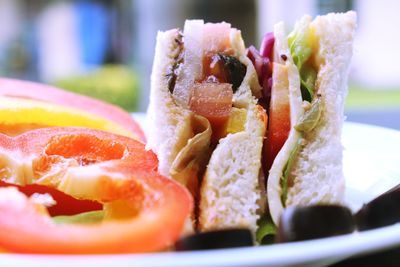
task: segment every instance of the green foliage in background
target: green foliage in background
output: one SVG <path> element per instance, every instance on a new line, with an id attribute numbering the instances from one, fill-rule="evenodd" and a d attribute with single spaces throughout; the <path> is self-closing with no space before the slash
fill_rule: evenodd
<path id="1" fill-rule="evenodd" d="M 120 65 L 105 65 L 99 69 L 85 75 L 68 78 L 56 81 L 53 85 L 74 92 L 99 99 L 119 106 L 126 110 L 131 112 L 137 110 L 140 90 L 139 89 L 139 79 L 133 70 L 126 66 Z"/>
<path id="2" fill-rule="evenodd" d="M 357 86 L 350 86 L 348 96 L 346 100 L 346 109 L 371 109 L 392 108 L 396 108 L 400 109 L 400 88 L 388 88 L 384 89 L 378 88 L 369 88 Z"/>

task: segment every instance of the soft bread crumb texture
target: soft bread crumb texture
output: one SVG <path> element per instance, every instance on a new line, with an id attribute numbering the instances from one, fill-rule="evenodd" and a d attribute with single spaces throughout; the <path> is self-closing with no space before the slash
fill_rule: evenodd
<path id="1" fill-rule="evenodd" d="M 257 226 L 256 222 L 259 217 L 257 213 L 259 207 L 257 203 L 260 196 L 260 192 L 258 184 L 258 175 L 260 167 L 259 160 L 259 154 L 261 151 L 260 138 L 252 138 L 250 134 L 246 132 L 241 132 L 229 136 L 223 139 L 211 159 L 203 184 L 201 197 L 200 229 L 205 230 L 234 227 L 247 227 L 254 231 L 256 230 Z"/>
<path id="2" fill-rule="evenodd" d="M 305 136 L 306 142 L 295 163 L 293 169 L 294 186 L 289 189 L 286 206 L 301 205 L 307 205 L 319 203 L 339 203 L 343 201 L 345 185 L 342 164 L 342 152 L 341 135 L 344 118 L 343 112 L 344 102 L 347 92 L 347 78 L 353 47 L 352 45 L 356 26 L 356 12 L 348 12 L 343 14 L 331 14 L 317 17 L 311 24 L 319 40 L 319 47 L 318 58 L 320 65 L 317 80 L 318 91 L 321 95 L 321 103 L 323 107 L 319 125 Z"/>

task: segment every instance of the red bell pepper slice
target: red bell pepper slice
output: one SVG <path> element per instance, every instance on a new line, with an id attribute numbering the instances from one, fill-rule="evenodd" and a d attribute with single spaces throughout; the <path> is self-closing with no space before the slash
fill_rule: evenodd
<path id="1" fill-rule="evenodd" d="M 43 206 L 10 187 L 0 188 L 0 250 L 21 253 L 70 254 L 125 253 L 147 252 L 161 250 L 171 245 L 180 236 L 185 221 L 192 210 L 193 202 L 189 192 L 177 183 L 156 173 L 158 162 L 154 153 L 145 150 L 144 144 L 132 139 L 97 130 L 77 128 L 42 128 L 14 137 L 0 135 L 0 157 L 1 181 L 18 185 L 35 184 L 44 185 L 61 191 L 75 198 L 96 201 L 103 204 L 104 212 L 109 215 L 102 222 L 86 224 L 57 224 L 44 211 Z"/>
<path id="2" fill-rule="evenodd" d="M 127 129 L 134 133 L 143 141 L 145 141 L 145 136 L 143 131 L 137 122 L 132 117 L 129 113 L 118 107 L 92 98 L 66 91 L 50 86 L 32 82 L 0 78 L 0 95 L 19 98 L 25 98 L 53 103 L 75 108 L 109 119 L 123 126 Z"/>
<path id="3" fill-rule="evenodd" d="M 0 181 L 0 188 L 3 187 L 11 186 L 15 187 L 21 192 L 28 196 L 34 195 L 35 193 L 44 194 L 50 194 L 54 200 L 55 200 L 56 204 L 52 206 L 47 208 L 47 212 L 52 216 L 74 215 L 77 214 L 91 211 L 100 210 L 103 208 L 102 204 L 95 201 L 89 200 L 80 200 L 66 194 L 56 189 L 41 185 L 37 184 L 31 184 L 22 186 L 3 182 L 4 181 Z"/>

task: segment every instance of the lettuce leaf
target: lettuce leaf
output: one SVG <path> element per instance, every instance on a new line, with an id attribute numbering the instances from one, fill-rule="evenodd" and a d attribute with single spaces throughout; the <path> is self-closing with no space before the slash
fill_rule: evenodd
<path id="1" fill-rule="evenodd" d="M 259 226 L 256 232 L 256 241 L 260 244 L 264 245 L 273 243 L 276 233 L 277 229 L 275 225 L 272 220 L 272 219 L 268 212 L 267 214 L 260 218 L 258 222 L 258 226 Z"/>
<path id="2" fill-rule="evenodd" d="M 304 32 L 300 32 L 299 30 L 295 30 L 290 34 L 289 35 L 288 40 L 289 46 L 293 60 L 297 67 L 300 69 L 303 64 L 310 58 L 312 51 L 311 46 L 309 43 L 309 30 L 305 30 Z"/>
<path id="3" fill-rule="evenodd" d="M 315 84 L 317 76 L 317 71 L 309 64 L 304 64 L 300 70 L 301 86 L 302 99 L 311 102 L 313 101 L 315 90 Z"/>
<path id="4" fill-rule="evenodd" d="M 290 154 L 288 160 L 285 165 L 283 171 L 282 176 L 280 181 L 281 183 L 281 187 L 282 191 L 281 200 L 284 207 L 287 199 L 288 189 L 288 178 L 294 162 L 294 160 L 297 156 L 297 155 L 300 150 L 301 144 L 303 139 L 301 138 L 300 137 Z"/>
<path id="5" fill-rule="evenodd" d="M 316 96 L 311 104 L 311 108 L 304 113 L 300 118 L 297 125 L 293 126 L 297 131 L 304 132 L 308 132 L 314 129 L 318 123 L 319 120 L 321 116 L 322 109 L 321 104 L 320 97 Z"/>
<path id="6" fill-rule="evenodd" d="M 315 89 L 315 83 L 317 75 L 316 69 L 308 62 L 312 54 L 311 33 L 309 27 L 306 27 L 301 30 L 298 28 L 291 32 L 288 38 L 288 42 L 292 57 L 294 62 L 298 69 L 300 73 L 301 85 L 301 91 L 303 100 L 312 101 L 314 95 Z"/>

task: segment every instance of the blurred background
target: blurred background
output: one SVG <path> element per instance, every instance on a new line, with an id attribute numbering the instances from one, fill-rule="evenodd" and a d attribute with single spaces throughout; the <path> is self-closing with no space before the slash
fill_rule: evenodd
<path id="1" fill-rule="evenodd" d="M 400 17 L 398 13 L 400 2 L 395 0 L 280 0 L 131 0 L 78 0 L 74 1 L 18 0 L 0 0 L 0 76 L 36 81 L 55 85 L 69 90 L 96 97 L 119 105 L 129 111 L 146 111 L 148 100 L 151 68 L 153 59 L 156 34 L 158 30 L 182 27 L 186 18 L 200 18 L 212 22 L 227 21 L 241 30 L 247 46 L 253 44 L 257 47 L 263 35 L 272 29 L 273 24 L 281 20 L 285 21 L 289 31 L 293 26 L 294 22 L 304 14 L 316 15 L 351 10 L 356 10 L 358 14 L 358 27 L 350 76 L 350 90 L 346 105 L 346 112 L 348 120 L 375 124 L 400 129 L 400 50 L 397 46 L 400 42 Z"/>

